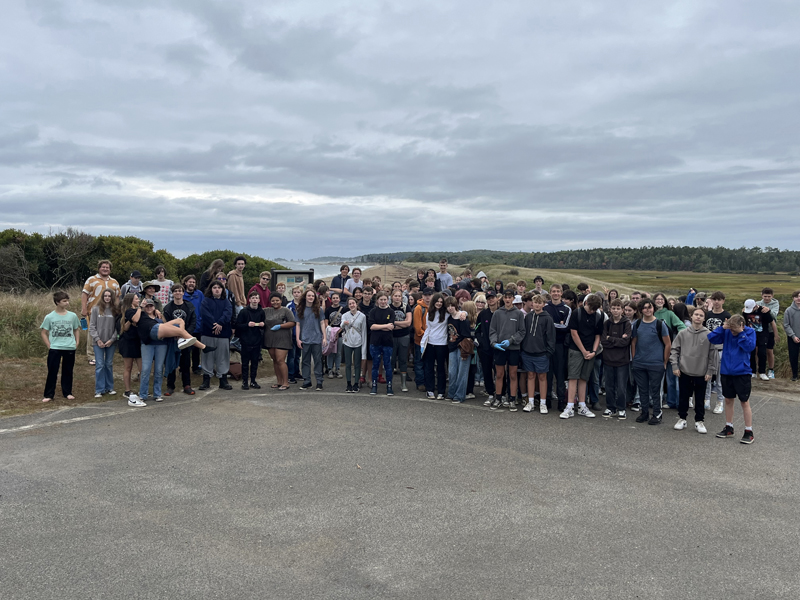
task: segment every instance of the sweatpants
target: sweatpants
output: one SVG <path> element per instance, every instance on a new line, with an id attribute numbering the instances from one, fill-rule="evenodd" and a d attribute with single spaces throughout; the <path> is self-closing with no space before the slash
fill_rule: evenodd
<path id="1" fill-rule="evenodd" d="M 248 382 L 248 372 L 249 374 L 249 381 L 256 381 L 258 365 L 261 354 L 261 346 L 259 343 L 258 345 L 248 346 L 243 345 L 241 353 L 242 367 L 242 377 L 244 382 Z"/>
<path id="2" fill-rule="evenodd" d="M 209 347 L 216 348 L 215 352 L 201 353 L 201 366 L 204 375 L 212 376 L 216 373 L 217 377 L 225 376 L 230 371 L 230 340 L 227 338 L 222 338 L 207 336 L 202 336 L 202 343 Z"/>

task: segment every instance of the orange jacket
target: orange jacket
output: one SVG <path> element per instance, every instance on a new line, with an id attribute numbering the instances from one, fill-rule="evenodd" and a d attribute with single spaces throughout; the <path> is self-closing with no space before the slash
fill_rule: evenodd
<path id="1" fill-rule="evenodd" d="M 420 345 L 422 337 L 427 327 L 427 314 L 423 317 L 423 312 L 427 313 L 428 305 L 421 298 L 416 304 L 412 316 L 412 322 L 415 334 L 414 336 L 415 344 Z"/>

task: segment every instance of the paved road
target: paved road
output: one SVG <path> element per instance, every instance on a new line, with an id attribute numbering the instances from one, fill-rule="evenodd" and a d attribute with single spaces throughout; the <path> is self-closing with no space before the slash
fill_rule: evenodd
<path id="1" fill-rule="evenodd" d="M 712 437 L 723 426 L 720 416 L 709 416 L 710 435 L 672 431 L 673 412 L 660 427 L 578 418 L 563 422 L 555 414 L 495 413 L 479 407 L 425 401 L 414 393 L 389 398 L 328 392 L 248 393 L 238 390 L 189 399 L 177 397 L 144 409 L 125 409 L 120 401 L 51 413 L 0 420 L 0 595 L 3 599 L 172 598 L 458 598 L 622 598 L 800 598 L 800 533 L 798 467 L 799 403 L 776 397 L 754 397 L 757 442 L 751 446 Z"/>

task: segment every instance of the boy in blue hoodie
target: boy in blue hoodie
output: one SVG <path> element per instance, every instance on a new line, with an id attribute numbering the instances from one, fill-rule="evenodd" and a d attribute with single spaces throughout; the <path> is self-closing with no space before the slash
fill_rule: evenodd
<path id="1" fill-rule="evenodd" d="M 719 327 L 707 335 L 711 344 L 723 344 L 720 368 L 722 389 L 725 400 L 725 411 L 726 423 L 725 428 L 715 436 L 721 438 L 730 438 L 734 436 L 733 422 L 734 400 L 738 396 L 742 406 L 745 428 L 741 443 L 750 444 L 754 441 L 752 426 L 752 412 L 748 402 L 751 390 L 751 377 L 750 356 L 756 346 L 756 334 L 754 328 L 746 327 L 744 318 L 740 315 L 734 315 Z"/>

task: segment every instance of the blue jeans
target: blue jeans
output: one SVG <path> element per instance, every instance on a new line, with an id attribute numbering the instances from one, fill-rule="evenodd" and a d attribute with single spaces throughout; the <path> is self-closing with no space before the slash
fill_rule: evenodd
<path id="1" fill-rule="evenodd" d="M 295 379 L 301 376 L 300 362 L 301 352 L 297 346 L 293 333 L 292 342 L 292 347 L 288 352 L 287 356 L 288 376 L 289 379 Z"/>
<path id="2" fill-rule="evenodd" d="M 340 338 L 337 344 L 337 351 L 326 356 L 326 359 L 328 370 L 339 374 L 343 353 L 343 343 Z"/>
<path id="3" fill-rule="evenodd" d="M 667 389 L 666 402 L 667 406 L 674 409 L 678 408 L 679 400 L 679 379 L 673 373 L 671 368 L 666 370 L 666 377 Z"/>
<path id="4" fill-rule="evenodd" d="M 457 348 L 450 353 L 449 360 L 449 382 L 450 386 L 448 396 L 461 402 L 465 401 L 468 375 L 470 369 L 471 357 L 461 359 L 461 349 Z"/>
<path id="5" fill-rule="evenodd" d="M 96 382 L 95 389 L 95 394 L 101 394 L 114 390 L 113 369 L 113 359 L 116 348 L 116 343 L 106 348 L 101 348 L 95 344 L 94 348 L 95 362 L 96 360 L 95 371 Z"/>
<path id="6" fill-rule="evenodd" d="M 417 386 L 425 385 L 425 370 L 420 345 L 414 344 L 414 379 Z"/>
<path id="7" fill-rule="evenodd" d="M 378 378 L 381 359 L 383 359 L 384 370 L 387 384 L 391 384 L 393 374 L 391 365 L 393 349 L 392 346 L 383 346 L 369 345 L 370 355 L 373 361 L 372 374 L 372 382 L 377 382 Z"/>
<path id="8" fill-rule="evenodd" d="M 153 397 L 156 398 L 161 396 L 167 348 L 167 344 L 141 344 L 142 364 L 142 369 L 140 381 L 139 397 L 144 398 L 148 397 L 148 393 L 151 371 L 155 363 L 155 368 L 153 380 Z"/>

